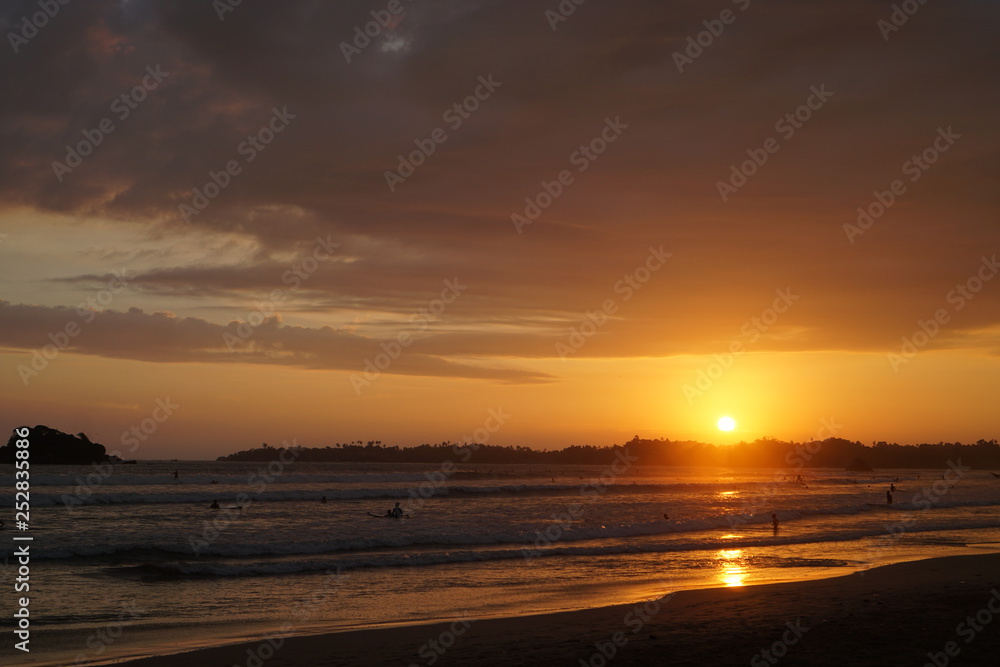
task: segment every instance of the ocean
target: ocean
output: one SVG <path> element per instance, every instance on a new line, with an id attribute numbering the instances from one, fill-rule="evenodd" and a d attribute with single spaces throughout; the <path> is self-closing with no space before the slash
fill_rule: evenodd
<path id="1" fill-rule="evenodd" d="M 898 561 L 1000 549 L 1000 481 L 986 471 L 964 470 L 959 462 L 943 470 L 902 470 L 856 473 L 821 468 L 795 471 L 665 468 L 638 465 L 621 454 L 603 466 L 305 463 L 277 459 L 267 463 L 166 461 L 102 467 L 35 466 L 32 470 L 30 531 L 15 530 L 13 492 L 1 496 L 7 528 L 0 533 L 2 588 L 10 592 L 19 573 L 14 548 L 30 544 L 30 654 L 16 651 L 9 640 L 0 649 L 3 664 L 100 664 L 128 657 L 252 639 L 387 625 L 542 613 L 648 600 L 681 589 L 743 585 L 840 575 Z M 13 466 L 0 466 L 4 488 L 14 488 Z M 398 501 L 408 518 L 382 517 Z M 15 621 L 6 613 L 0 624 L 9 637 Z M 896 487 L 892 505 L 885 504 L 890 483 Z M 32 542 L 13 542 L 14 535 L 33 536 Z M 414 646 L 414 664 L 426 664 Z"/>

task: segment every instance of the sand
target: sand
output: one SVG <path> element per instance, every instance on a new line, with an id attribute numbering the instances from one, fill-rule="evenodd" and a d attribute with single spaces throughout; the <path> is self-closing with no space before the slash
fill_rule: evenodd
<path id="1" fill-rule="evenodd" d="M 259 664 L 248 652 L 260 649 L 260 642 L 199 650 L 185 654 L 142 659 L 123 663 L 133 667 L 211 667 L 264 664 L 269 667 L 355 665 L 672 665 L 837 665 L 919 666 L 934 663 L 928 653 L 936 654 L 936 665 L 1000 665 L 1000 614 L 988 609 L 1000 610 L 1000 554 L 982 554 L 901 563 L 831 579 L 730 588 L 681 591 L 660 602 L 524 617 L 476 620 L 469 625 L 442 624 L 374 629 L 286 638 L 270 659 Z M 435 652 L 428 644 L 432 639 L 451 646 Z"/>

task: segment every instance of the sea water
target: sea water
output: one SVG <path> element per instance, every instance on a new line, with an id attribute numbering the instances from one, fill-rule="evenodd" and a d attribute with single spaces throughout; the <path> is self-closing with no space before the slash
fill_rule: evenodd
<path id="1" fill-rule="evenodd" d="M 800 471 L 803 479 L 775 470 L 682 469 L 638 466 L 620 457 L 603 466 L 280 463 L 145 462 L 108 469 L 50 466 L 31 470 L 31 655 L 13 650 L 9 641 L 0 650 L 4 664 L 78 664 L 255 638 L 394 624 L 551 612 L 649 599 L 687 588 L 733 586 L 844 574 L 895 561 L 1000 549 L 1000 478 L 956 464 L 946 469 L 857 473 L 820 469 Z M 0 586 L 11 592 L 16 574 L 12 492 L 0 498 L 8 528 L 0 534 Z M 4 488 L 13 489 L 13 466 L 0 466 Z M 408 518 L 382 517 L 398 501 Z M 897 487 L 892 505 L 885 502 L 890 483 Z M 8 615 L 0 624 L 8 635 L 13 621 Z"/>

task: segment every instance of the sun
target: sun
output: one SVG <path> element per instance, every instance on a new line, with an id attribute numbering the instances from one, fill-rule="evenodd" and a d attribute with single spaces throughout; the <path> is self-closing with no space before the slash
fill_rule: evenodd
<path id="1" fill-rule="evenodd" d="M 734 419 L 728 416 L 724 416 L 719 418 L 717 425 L 718 429 L 722 431 L 732 431 L 736 428 L 736 423 Z"/>

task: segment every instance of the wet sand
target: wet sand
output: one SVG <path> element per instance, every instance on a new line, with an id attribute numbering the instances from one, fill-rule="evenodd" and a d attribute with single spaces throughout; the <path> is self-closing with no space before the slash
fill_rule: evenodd
<path id="1" fill-rule="evenodd" d="M 313 667 L 341 665 L 658 665 L 850 665 L 909 666 L 934 665 L 927 653 L 937 654 L 937 665 L 1000 665 L 1000 554 L 991 553 L 900 563 L 836 578 L 799 582 L 679 592 L 657 602 L 542 615 L 416 626 L 393 627 L 284 638 L 276 650 L 260 642 L 203 649 L 183 654 L 128 661 L 129 667 L 217 667 L 224 666 Z"/>

